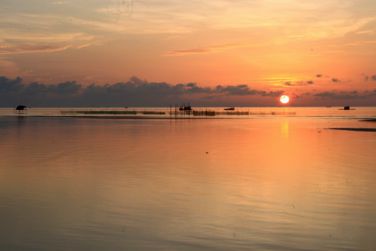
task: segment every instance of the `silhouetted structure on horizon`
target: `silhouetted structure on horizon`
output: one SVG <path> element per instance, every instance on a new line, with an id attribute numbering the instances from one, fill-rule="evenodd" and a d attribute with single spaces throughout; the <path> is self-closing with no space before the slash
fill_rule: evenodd
<path id="1" fill-rule="evenodd" d="M 179 110 L 182 111 L 192 111 L 192 108 L 190 104 L 186 105 L 183 105 L 179 107 Z"/>

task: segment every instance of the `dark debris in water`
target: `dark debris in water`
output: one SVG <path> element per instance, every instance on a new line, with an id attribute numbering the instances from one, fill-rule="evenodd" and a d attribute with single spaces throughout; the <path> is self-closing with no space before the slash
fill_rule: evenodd
<path id="1" fill-rule="evenodd" d="M 336 130 L 351 131 L 367 132 L 376 132 L 376 128 L 327 128 L 331 130 Z"/>
<path id="2" fill-rule="evenodd" d="M 359 121 L 366 122 L 376 122 L 376 118 L 370 118 L 368 119 L 363 119 Z"/>

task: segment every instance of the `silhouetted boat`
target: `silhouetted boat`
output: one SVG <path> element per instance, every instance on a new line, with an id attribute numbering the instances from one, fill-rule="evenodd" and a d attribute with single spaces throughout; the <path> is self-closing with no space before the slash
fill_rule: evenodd
<path id="1" fill-rule="evenodd" d="M 18 111 L 24 111 L 27 107 L 28 106 L 22 105 L 18 105 L 15 109 Z"/>
<path id="2" fill-rule="evenodd" d="M 355 109 L 350 106 L 343 106 L 345 107 L 338 109 L 341 110 L 347 110 L 345 111 L 352 110 L 357 110 Z"/>
<path id="3" fill-rule="evenodd" d="M 235 109 L 235 107 L 227 107 L 229 108 L 224 108 L 224 110 L 229 111 L 234 111 Z"/>

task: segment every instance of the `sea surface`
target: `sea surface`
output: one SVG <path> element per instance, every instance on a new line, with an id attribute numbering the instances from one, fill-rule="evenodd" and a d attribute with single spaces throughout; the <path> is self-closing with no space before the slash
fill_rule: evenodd
<path id="1" fill-rule="evenodd" d="M 57 251 L 180 250 L 290 250 L 376 250 L 376 133 L 332 130 L 327 128 L 376 128 L 376 123 L 359 120 L 376 117 L 376 108 L 356 108 L 347 112 L 337 107 L 323 108 L 243 108 L 252 115 L 196 119 L 128 119 L 64 117 L 62 111 L 69 111 L 73 108 L 30 109 L 20 115 L 12 109 L 0 109 L 0 251 Z M 167 111 L 171 108 L 147 108 Z"/>

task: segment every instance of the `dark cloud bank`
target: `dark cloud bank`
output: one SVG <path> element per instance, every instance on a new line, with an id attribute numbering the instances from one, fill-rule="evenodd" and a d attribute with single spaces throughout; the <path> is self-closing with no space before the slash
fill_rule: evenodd
<path id="1" fill-rule="evenodd" d="M 162 82 L 149 82 L 133 77 L 126 82 L 122 82 L 110 84 L 100 85 L 93 84 L 84 86 L 74 81 L 65 82 L 56 84 L 32 83 L 24 83 L 21 78 L 12 79 L 5 77 L 0 77 L 0 106 L 5 107 L 13 106 L 17 104 L 24 104 L 36 107 L 61 106 L 71 107 L 74 106 L 166 106 L 190 102 L 195 105 L 222 105 L 226 104 L 226 100 L 236 97 L 258 97 L 272 100 L 281 95 L 282 91 L 265 91 L 252 89 L 246 85 L 219 85 L 213 88 L 200 86 L 195 83 L 173 84 Z"/>
<path id="2" fill-rule="evenodd" d="M 125 82 L 102 85 L 90 84 L 92 85 L 82 85 L 74 81 L 66 82 L 55 84 L 48 84 L 35 82 L 31 83 L 26 83 L 20 78 L 13 79 L 5 77 L 0 77 L 0 107 L 13 107 L 19 104 L 23 104 L 33 107 L 76 107 L 91 106 L 95 107 L 126 106 L 166 106 L 190 102 L 192 105 L 201 106 L 244 106 L 248 105 L 263 106 L 272 106 L 278 104 L 277 99 L 284 91 L 266 91 L 253 89 L 246 85 L 219 85 L 215 87 L 203 87 L 193 83 L 175 84 L 171 84 L 163 82 L 148 82 L 135 77 Z M 297 98 L 295 104 L 299 104 L 300 98 L 303 102 L 306 98 L 318 100 L 318 102 L 309 104 L 300 103 L 302 105 L 317 105 L 334 104 L 343 105 L 342 99 L 361 100 L 360 105 L 375 105 L 376 90 L 372 92 L 332 92 L 309 94 L 305 94 Z M 364 101 L 366 97 L 367 102 Z"/>

